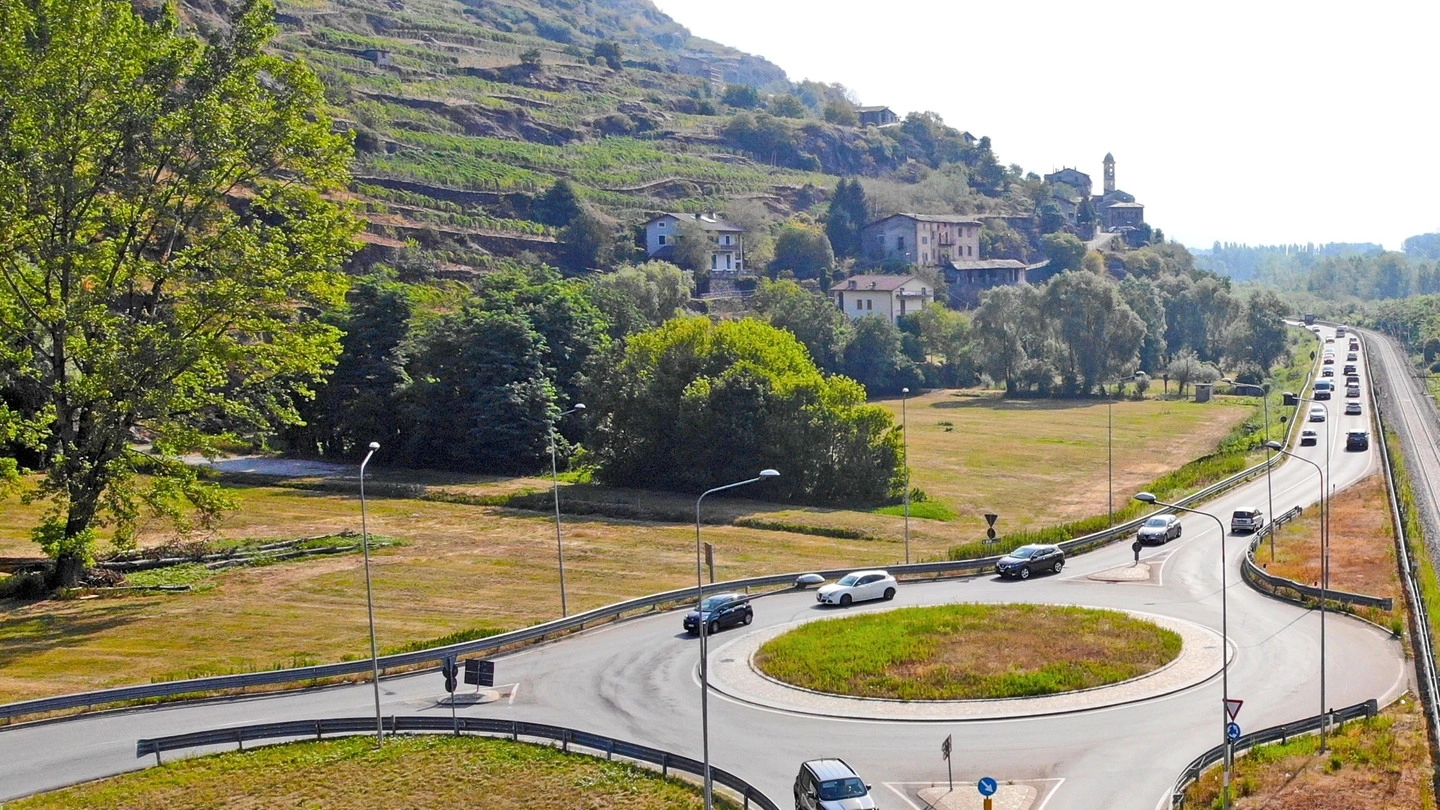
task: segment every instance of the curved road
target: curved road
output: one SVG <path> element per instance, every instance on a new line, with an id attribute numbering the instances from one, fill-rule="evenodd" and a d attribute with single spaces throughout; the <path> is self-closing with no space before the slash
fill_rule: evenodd
<path id="1" fill-rule="evenodd" d="M 798 763 L 817 756 L 842 756 L 874 785 L 881 808 L 923 808 L 917 791 L 946 783 L 940 741 L 953 734 L 956 786 L 985 776 L 1034 786 L 1037 808 L 1150 810 L 1167 804 L 1169 789 L 1182 768 L 1201 752 L 1223 741 L 1222 686 L 1218 671 L 1193 685 L 1114 706 L 1097 690 L 1092 708 L 1082 705 L 1067 713 L 997 719 L 898 720 L 879 702 L 870 717 L 837 718 L 768 706 L 746 701 L 743 695 L 711 694 L 710 728 L 711 762 L 744 777 L 786 807 Z M 1138 570 L 1127 542 L 1072 558 L 1062 574 L 1017 582 L 988 577 L 903 584 L 894 602 L 854 606 L 850 613 L 934 603 L 1028 601 L 1116 608 L 1160 615 L 1219 631 L 1228 613 L 1229 696 L 1245 701 L 1237 721 L 1247 732 L 1319 713 L 1320 615 L 1254 592 L 1239 577 L 1247 537 L 1224 537 L 1223 564 L 1228 587 L 1222 590 L 1222 534 L 1213 519 L 1185 514 L 1183 538 L 1145 550 Z M 497 681 L 518 684 L 497 702 L 461 706 L 462 713 L 561 724 L 701 757 L 697 641 L 681 632 L 678 612 L 621 622 L 497 659 Z M 149 764 L 133 757 L 136 739 L 234 724 L 314 717 L 367 715 L 373 711 L 371 687 L 365 685 L 128 711 L 0 730 L 0 801 Z M 1327 702 L 1337 708 L 1375 697 L 1385 704 L 1406 689 L 1409 672 L 1398 640 L 1358 620 L 1330 612 L 1326 617 Z M 1343 431 L 1369 427 L 1369 414 L 1340 417 L 1344 398 L 1336 398 L 1317 447 L 1294 448 L 1324 467 L 1327 442 L 1333 443 L 1329 465 L 1336 490 L 1350 485 L 1375 469 L 1375 452 L 1345 453 Z M 812 592 L 788 592 L 756 599 L 756 624 L 719 633 L 710 647 L 718 663 L 734 640 L 749 632 L 840 611 L 817 606 Z M 382 681 L 385 714 L 448 713 L 440 676 L 432 672 Z M 1273 513 L 1316 502 L 1321 489 L 1313 466 L 1288 462 L 1273 473 Z M 1267 480 L 1262 477 L 1204 506 L 1223 520 L 1239 505 L 1267 505 Z M 996 645 L 1024 627 L 996 628 Z"/>

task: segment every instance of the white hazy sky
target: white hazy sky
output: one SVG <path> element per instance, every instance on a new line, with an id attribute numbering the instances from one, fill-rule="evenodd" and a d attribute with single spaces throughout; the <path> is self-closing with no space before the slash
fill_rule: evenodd
<path id="1" fill-rule="evenodd" d="M 1000 161 L 1042 174 L 1069 165 L 1089 174 L 1098 191 L 1106 152 L 1117 160 L 1117 185 L 1146 205 L 1146 221 L 1190 247 L 1208 248 L 1215 240 L 1255 244 L 1377 242 L 1397 251 L 1405 237 L 1440 230 L 1440 105 L 1436 104 L 1440 57 L 1434 46 L 1440 26 L 1440 2 L 1428 0 L 1354 2 L 1266 0 L 1060 2 L 1056 0 L 882 0 L 654 0 L 657 6 L 697 35 L 767 58 L 792 78 L 844 84 L 865 104 L 884 104 L 903 117 L 909 111 L 935 111 L 952 127 L 991 137 Z"/>

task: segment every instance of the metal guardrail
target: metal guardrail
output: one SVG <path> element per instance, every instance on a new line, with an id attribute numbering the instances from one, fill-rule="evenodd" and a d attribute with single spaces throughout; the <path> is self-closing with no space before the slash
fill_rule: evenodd
<path id="1" fill-rule="evenodd" d="M 1261 745 L 1277 742 L 1286 742 L 1291 737 L 1320 730 L 1322 718 L 1327 718 L 1327 726 L 1352 720 L 1372 717 L 1379 713 L 1378 702 L 1374 699 L 1338 710 L 1332 710 L 1325 715 L 1318 715 L 1288 724 L 1268 728 L 1239 737 L 1232 745 L 1234 751 L 1239 752 Z M 1185 768 L 1176 782 L 1172 792 L 1170 805 L 1173 810 L 1184 806 L 1185 789 L 1206 769 L 1224 760 L 1226 745 L 1219 745 L 1210 749 L 1198 757 Z"/>
<path id="2" fill-rule="evenodd" d="M 571 745 L 605 753 L 607 760 L 617 757 L 658 765 L 665 776 L 672 769 L 703 777 L 703 762 L 650 747 L 566 727 L 490 718 L 458 717 L 391 716 L 382 720 L 388 733 L 427 732 L 466 733 L 508 737 L 513 740 L 525 737 L 559 741 L 567 752 Z M 297 740 L 373 733 L 377 727 L 373 716 L 292 721 L 221 728 L 163 737 L 142 739 L 136 743 L 136 758 L 154 754 L 159 765 L 161 752 L 234 744 L 242 751 L 246 741 L 285 739 Z M 763 793 L 738 776 L 712 765 L 710 771 L 712 781 L 732 790 L 743 799 L 746 809 L 753 805 L 761 810 L 779 810 L 779 806 Z"/>
<path id="3" fill-rule="evenodd" d="M 214 693 L 285 684 L 303 684 L 371 672 L 371 661 L 367 658 L 344 662 L 113 688 L 0 704 L 0 720 L 102 705 Z M 446 658 L 488 653 L 548 638 L 672 604 L 693 603 L 697 589 L 686 587 L 617 603 L 507 633 L 424 650 L 381 656 L 377 664 L 382 671 L 430 665 L 437 666 Z M 992 569 L 1002 555 L 974 559 L 891 566 L 888 570 L 898 578 L 915 579 L 930 577 L 974 575 Z M 852 566 L 838 569 L 793 572 L 732 580 L 706 585 L 703 590 L 710 593 L 757 588 L 792 589 L 798 575 L 816 572 L 828 578 L 842 576 L 856 569 Z M 1135 532 L 1147 515 L 1117 526 L 1057 544 L 1068 554 L 1089 550 Z M 1251 479 L 1284 457 L 1276 455 L 1178 501 L 1181 506 L 1197 503 Z"/>
<path id="4" fill-rule="evenodd" d="M 1302 510 L 1297 506 L 1275 518 L 1264 530 L 1251 539 L 1246 555 L 1242 563 L 1242 574 L 1248 585 L 1282 599 L 1289 599 L 1281 591 L 1293 591 L 1304 597 L 1349 605 L 1380 608 L 1387 611 L 1393 609 L 1393 600 L 1389 597 L 1379 597 L 1336 590 L 1328 588 L 1323 590 L 1282 577 L 1272 575 L 1255 563 L 1255 552 L 1260 543 L 1279 526 L 1299 515 Z"/>

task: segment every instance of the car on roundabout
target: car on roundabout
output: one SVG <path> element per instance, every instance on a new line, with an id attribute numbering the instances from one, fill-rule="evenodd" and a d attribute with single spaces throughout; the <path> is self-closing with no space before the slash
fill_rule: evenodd
<path id="1" fill-rule="evenodd" d="M 753 608 L 748 595 L 741 593 L 725 593 L 706 597 L 701 603 L 698 610 L 693 609 L 686 614 L 683 621 L 683 627 L 690 635 L 699 635 L 703 623 L 707 635 L 716 633 L 723 628 L 750 624 L 753 620 Z"/>
<path id="2" fill-rule="evenodd" d="M 817 602 L 824 604 L 848 606 L 854 602 L 878 599 L 889 600 L 894 598 L 898 584 L 894 576 L 883 570 L 864 570 L 850 573 L 836 582 L 821 587 L 816 594 Z"/>
<path id="3" fill-rule="evenodd" d="M 1059 574 L 1065 565 L 1064 551 L 1057 546 L 1049 544 L 1027 544 L 1014 549 L 999 560 L 996 565 L 997 574 L 1005 578 L 1028 579 L 1033 574 L 1049 571 Z"/>
<path id="4" fill-rule="evenodd" d="M 837 758 L 811 760 L 803 763 L 794 783 L 793 792 L 796 810 L 874 810 L 876 804 L 870 793 L 871 787 L 844 760 Z"/>
<path id="5" fill-rule="evenodd" d="M 1300 434 L 1300 446 L 1313 446 L 1317 444 L 1318 436 L 1317 431 L 1310 429 L 1303 429 Z"/>
<path id="6" fill-rule="evenodd" d="M 1165 514 L 1167 515 L 1153 515 L 1142 524 L 1137 533 L 1137 540 L 1143 543 L 1155 543 L 1162 544 L 1181 536 L 1182 529 L 1180 521 L 1177 515 Z"/>

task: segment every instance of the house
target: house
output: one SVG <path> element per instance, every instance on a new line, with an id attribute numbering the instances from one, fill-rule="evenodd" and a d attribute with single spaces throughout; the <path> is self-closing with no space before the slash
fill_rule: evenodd
<path id="1" fill-rule="evenodd" d="M 954 261 L 944 268 L 944 277 L 948 290 L 948 303 L 950 307 L 960 309 L 978 306 L 980 293 L 993 287 L 1028 283 L 1027 272 L 1034 267 L 1039 268 L 1044 264 L 1031 266 L 1015 259 L 989 259 L 970 261 Z"/>
<path id="2" fill-rule="evenodd" d="M 391 55 L 389 51 L 378 49 L 365 49 L 360 52 L 361 56 L 370 61 L 377 67 L 388 67 L 392 66 Z"/>
<path id="3" fill-rule="evenodd" d="M 676 244 L 681 235 L 681 223 L 695 223 L 708 237 L 711 243 L 709 251 L 709 270 L 714 271 L 739 273 L 744 270 L 743 237 L 744 229 L 725 220 L 722 215 L 713 212 L 701 214 L 677 213 L 663 213 L 645 222 L 646 250 L 649 257 L 654 259 L 669 260 L 673 257 Z"/>
<path id="4" fill-rule="evenodd" d="M 1076 169 L 1067 167 L 1055 172 L 1044 175 L 1043 180 L 1048 185 L 1063 184 L 1070 186 L 1082 195 L 1088 198 L 1092 193 L 1092 183 L 1089 175 Z"/>
<path id="5" fill-rule="evenodd" d="M 838 281 L 828 292 L 836 306 L 851 319 L 873 316 L 885 318 L 893 323 L 899 318 L 918 312 L 934 300 L 934 291 L 921 279 L 913 275 L 857 275 Z"/>
<path id="6" fill-rule="evenodd" d="M 856 108 L 862 126 L 885 126 L 898 123 L 900 119 L 892 110 L 884 106 L 862 106 Z"/>
<path id="7" fill-rule="evenodd" d="M 1136 228 L 1144 223 L 1144 205 L 1138 203 L 1133 195 L 1117 188 L 1116 183 L 1116 162 L 1112 154 L 1107 153 L 1103 161 L 1104 177 L 1102 194 L 1092 198 L 1092 205 L 1098 213 L 1099 225 L 1104 231 L 1117 231 Z"/>
<path id="8" fill-rule="evenodd" d="M 875 262 L 897 260 L 921 267 L 941 267 L 953 261 L 978 260 L 981 221 L 965 216 L 898 213 L 869 224 L 862 231 L 862 253 L 868 259 Z"/>

